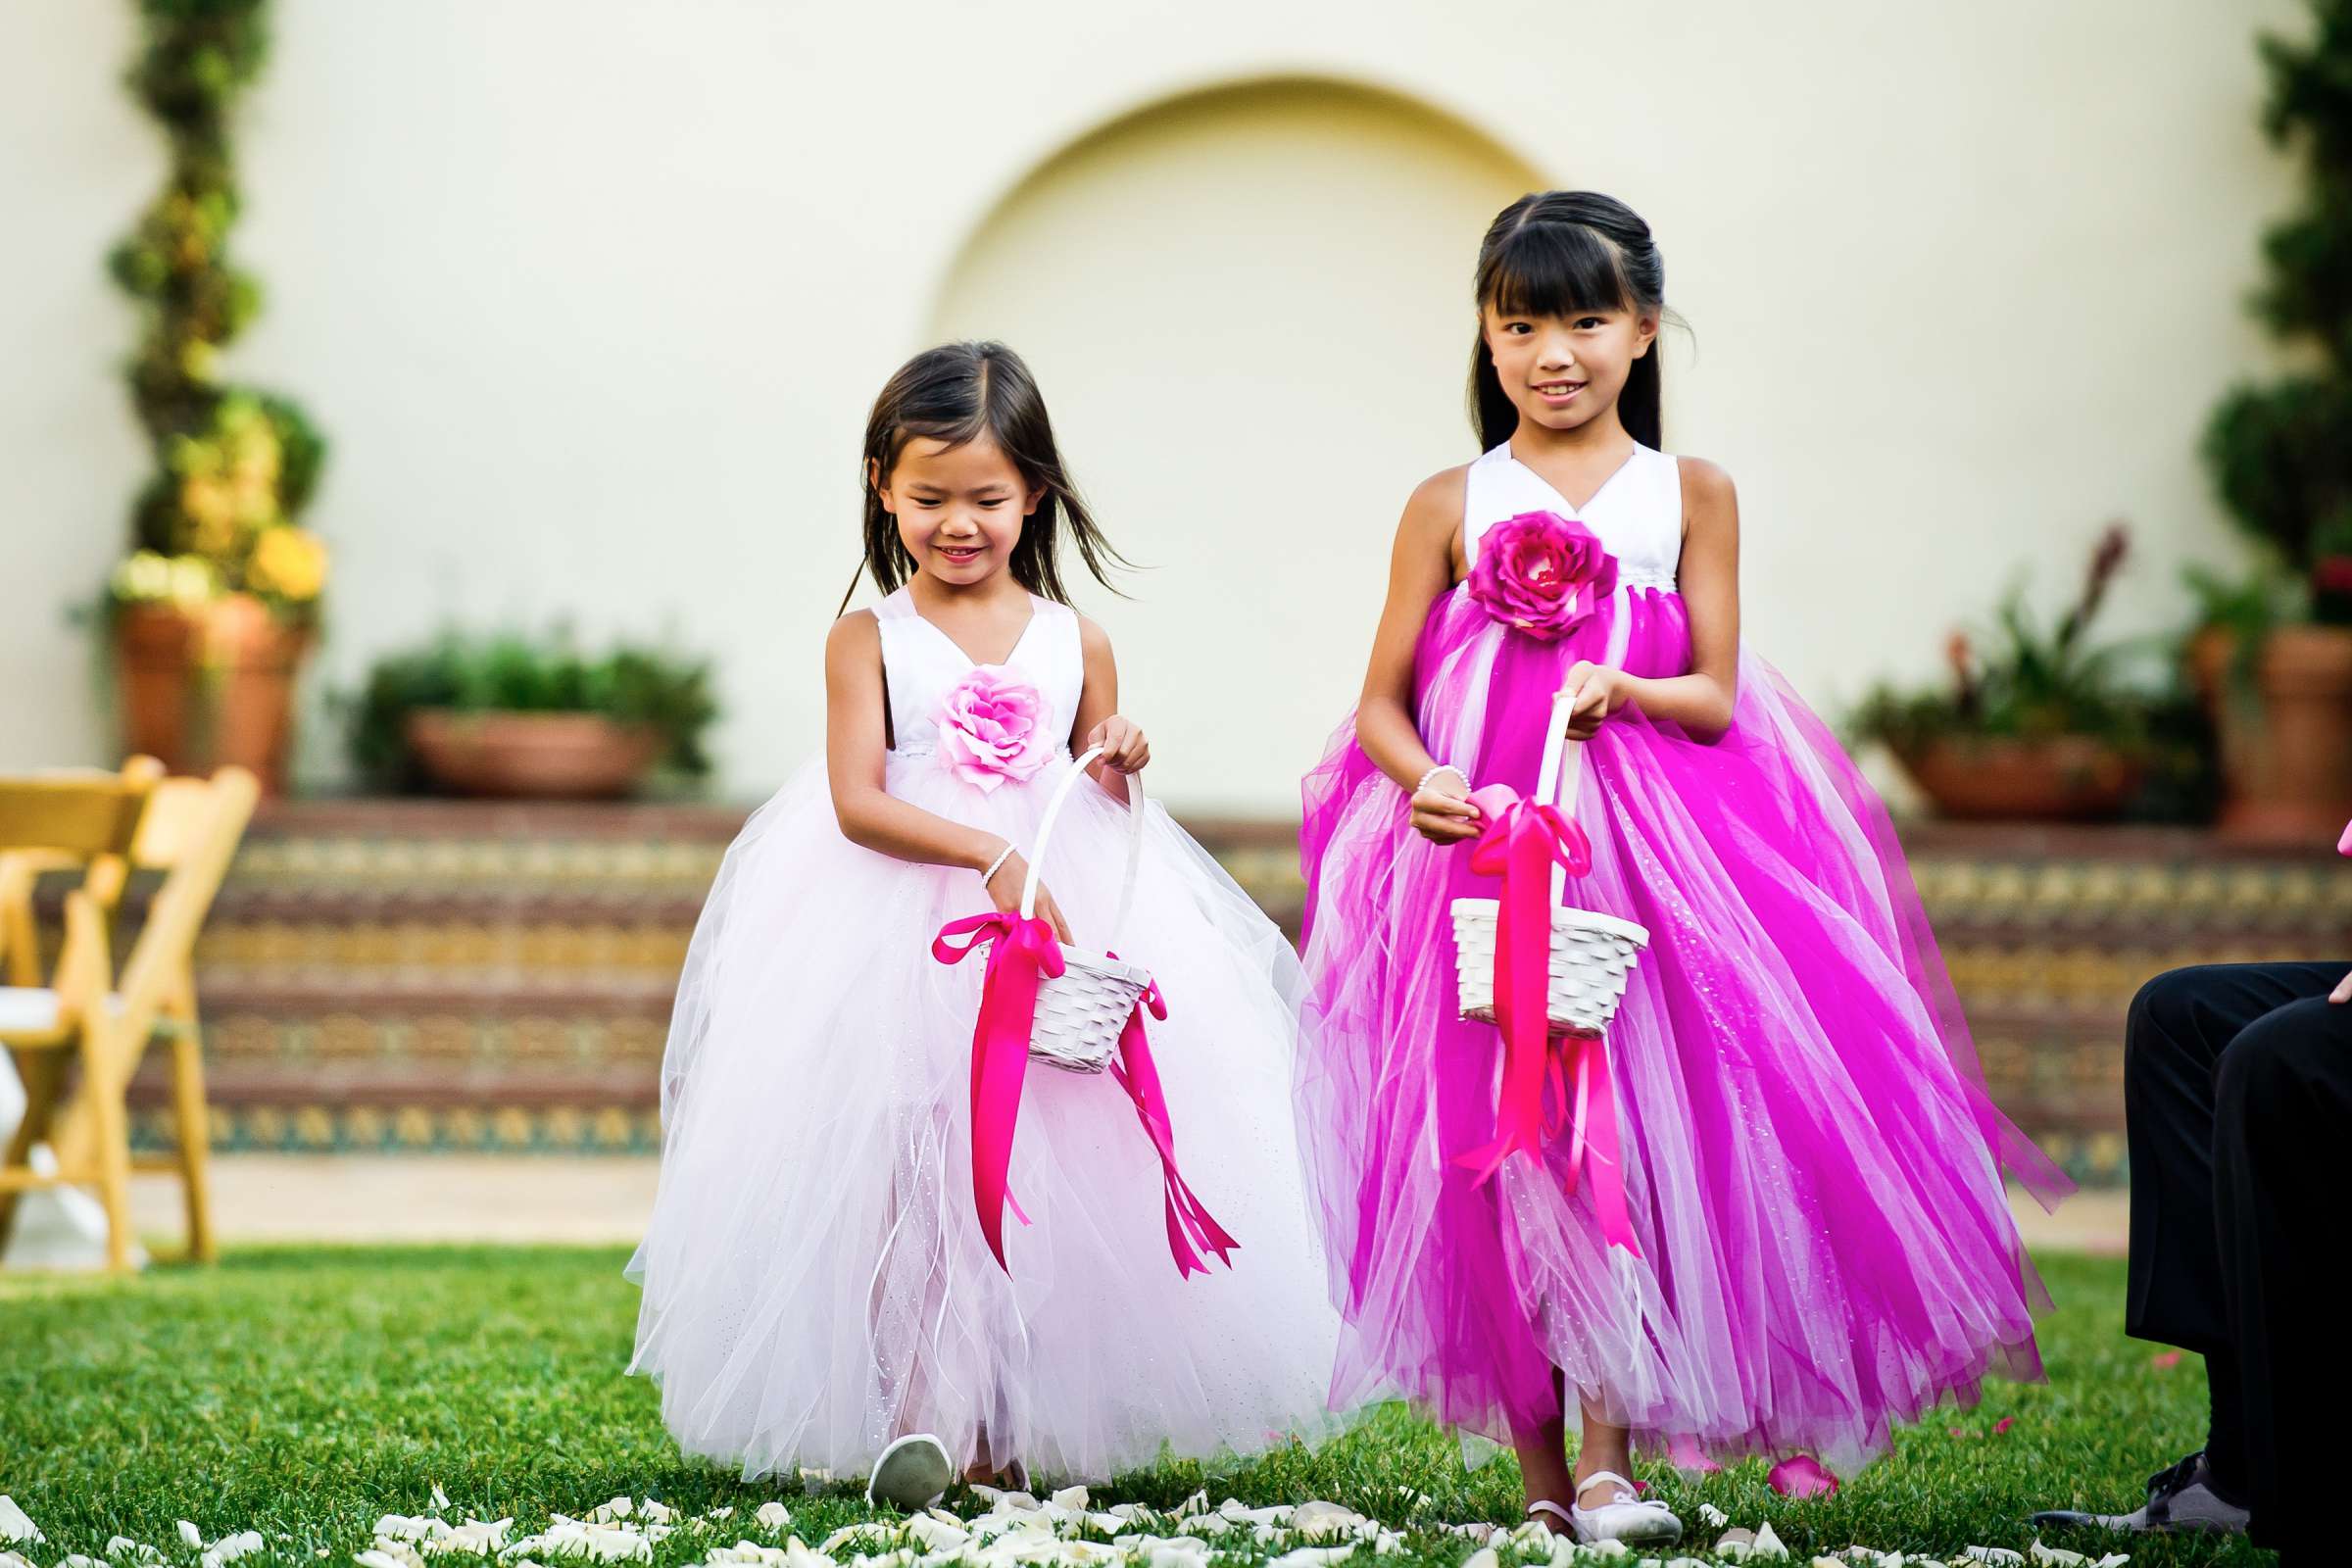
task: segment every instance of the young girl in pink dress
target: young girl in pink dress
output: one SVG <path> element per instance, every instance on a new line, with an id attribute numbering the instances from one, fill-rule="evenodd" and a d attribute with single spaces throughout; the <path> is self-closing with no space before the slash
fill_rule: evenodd
<path id="1" fill-rule="evenodd" d="M 1740 638 L 1737 502 L 1721 468 L 1659 450 L 1661 263 L 1645 223 L 1606 196 L 1555 192 L 1522 198 L 1496 218 L 1479 254 L 1473 397 L 1485 456 L 1427 480 L 1409 501 L 1395 542 L 1392 583 L 1357 712 L 1303 787 L 1310 1032 L 1297 1096 L 1345 1331 L 1331 1396 L 1336 1406 L 1397 1390 L 1445 1421 L 1515 1444 L 1531 1507 L 1587 1539 L 1674 1540 L 1680 1522 L 1627 1481 L 1634 1439 L 1677 1457 L 1810 1454 L 1848 1470 L 1886 1448 L 1891 1429 L 1948 1396 L 1970 1401 L 1986 1375 L 2039 1376 L 2031 1310 L 2044 1299 L 2005 1204 L 2002 1166 L 2054 1195 L 2064 1180 L 1988 1102 L 1956 1003 L 1884 808 L 1821 722 Z M 1574 870 L 1565 902 L 1642 924 L 1649 939 L 1602 1042 L 1534 1033 L 1516 1058 L 1495 1025 L 1459 1017 L 1448 906 L 1456 896 L 1496 897 L 1495 868 L 1531 831 Z M 1565 828 L 1532 809 L 1555 691 L 1574 693 L 1566 733 L 1583 747 Z M 1583 1432 L 1573 1474 L 1564 1455 L 1567 1426 Z"/>
<path id="2" fill-rule="evenodd" d="M 686 956 L 662 1067 L 663 1151 L 656 1207 L 630 1271 L 643 1285 L 634 1368 L 660 1380 L 662 1414 L 683 1448 L 763 1474 L 871 1474 L 870 1496 L 913 1510 L 956 1475 L 1101 1480 L 1162 1458 L 1244 1455 L 1318 1430 L 1333 1335 L 1288 1102 L 1299 988 L 1296 957 L 1278 929 L 1155 804 L 1136 828 L 1129 802 L 1151 749 L 1123 714 L 1110 638 L 1067 603 L 1064 542 L 1098 574 L 1115 557 L 1070 484 L 1040 391 L 1017 355 L 985 342 L 927 350 L 896 373 L 872 408 L 865 440 L 864 568 L 884 597 L 836 620 L 825 640 L 826 746 L 751 817 L 720 867 Z M 1140 964 L 1157 982 L 1113 1071 L 1085 1075 L 1025 1063 L 1028 1028 L 985 1076 L 1010 1066 L 1010 1105 L 983 1093 L 975 1033 L 987 970 L 1005 948 L 1057 938 Z M 1061 804 L 1035 910 L 1051 935 L 1012 919 L 1049 807 L 1082 753 L 1102 756 Z M 1130 918 L 1112 931 L 1132 875 Z"/>

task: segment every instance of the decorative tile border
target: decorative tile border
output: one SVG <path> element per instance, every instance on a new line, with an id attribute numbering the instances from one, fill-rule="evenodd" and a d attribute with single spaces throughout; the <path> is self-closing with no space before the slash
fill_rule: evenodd
<path id="1" fill-rule="evenodd" d="M 656 1154 L 660 1147 L 659 1117 L 652 1107 L 609 1104 L 535 1106 L 497 1104 L 440 1106 L 312 1103 L 214 1105 L 211 1116 L 212 1149 L 224 1152 L 355 1153 Z M 176 1147 L 176 1127 L 167 1109 L 149 1106 L 133 1113 L 132 1146 L 143 1152 L 167 1152 Z"/>

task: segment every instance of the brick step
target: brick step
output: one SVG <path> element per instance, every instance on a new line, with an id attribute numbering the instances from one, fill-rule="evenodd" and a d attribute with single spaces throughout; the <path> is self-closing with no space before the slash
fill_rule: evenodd
<path id="1" fill-rule="evenodd" d="M 315 799 L 265 806 L 220 898 L 198 953 L 217 1142 L 233 1149 L 651 1150 L 659 1066 L 675 977 L 708 886 L 748 808 L 672 803 L 575 805 Z M 2130 997 L 2148 976 L 2182 963 L 2352 953 L 2352 875 L 2325 850 L 2250 850 L 2185 830 L 1926 824 L 1905 826 L 1902 837 L 1998 1102 L 2059 1159 L 2093 1180 L 2114 1176 L 2121 1162 L 2121 1031 Z M 1302 897 L 1293 824 L 1196 817 L 1185 825 L 1293 933 Z M 160 1055 L 133 1086 L 142 1142 L 165 1140 Z"/>

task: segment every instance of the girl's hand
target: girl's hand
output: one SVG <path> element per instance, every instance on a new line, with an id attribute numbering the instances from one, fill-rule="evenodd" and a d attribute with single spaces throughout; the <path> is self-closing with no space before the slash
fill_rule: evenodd
<path id="1" fill-rule="evenodd" d="M 1582 742 L 1593 738 L 1604 721 L 1622 709 L 1631 696 L 1630 679 L 1621 671 L 1581 660 L 1571 667 L 1564 685 L 1573 695 L 1565 729 L 1566 738 Z"/>
<path id="2" fill-rule="evenodd" d="M 1029 869 L 1024 857 L 1016 851 L 1006 857 L 985 888 L 997 911 L 1017 914 L 1022 891 Z M 1060 942 L 1066 945 L 1073 944 L 1069 926 L 1047 889 L 1041 882 L 1034 910 L 1038 916 L 1047 920 Z"/>
<path id="3" fill-rule="evenodd" d="M 1471 789 L 1469 782 L 1449 769 L 1435 772 L 1424 787 L 1411 797 L 1411 826 L 1435 844 L 1450 844 L 1478 837 L 1481 810 L 1467 799 Z"/>
<path id="4" fill-rule="evenodd" d="M 1103 751 L 1102 762 L 1119 773 L 1130 774 L 1140 771 L 1149 761 L 1150 748 L 1143 731 L 1123 715 L 1113 713 L 1095 726 L 1086 738 L 1082 751 L 1102 747 Z"/>

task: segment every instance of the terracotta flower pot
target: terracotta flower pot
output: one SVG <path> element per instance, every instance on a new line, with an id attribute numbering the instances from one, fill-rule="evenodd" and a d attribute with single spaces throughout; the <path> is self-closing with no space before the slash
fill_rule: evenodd
<path id="1" fill-rule="evenodd" d="M 1943 816 L 1974 820 L 2094 820 L 2116 816 L 2141 781 L 2145 764 L 2110 742 L 2091 736 L 2066 735 L 2043 738 L 1953 736 L 1900 753 L 1900 760 Z"/>
<path id="2" fill-rule="evenodd" d="M 424 771 L 442 789 L 466 795 L 546 799 L 601 799 L 625 795 L 637 787 L 662 751 L 662 736 L 650 726 L 623 724 L 595 713 L 420 709 L 408 715 L 406 734 Z"/>
<path id="3" fill-rule="evenodd" d="M 207 773 L 233 763 L 253 770 L 270 796 L 283 793 L 292 739 L 295 682 L 312 641 L 310 631 L 281 623 L 257 598 L 234 594 L 194 609 L 158 605 L 125 606 L 117 615 L 115 637 L 125 753 L 157 756 L 172 773 Z"/>
<path id="4" fill-rule="evenodd" d="M 2255 843 L 2331 844 L 2352 814 L 2352 628 L 2312 625 L 2275 627 L 2264 639 L 2248 678 L 2239 670 L 2239 640 L 2225 628 L 2207 628 L 2192 638 L 2187 655 L 2190 673 L 2212 715 L 2220 741 L 2225 787 L 2220 828 L 2229 837 Z"/>

